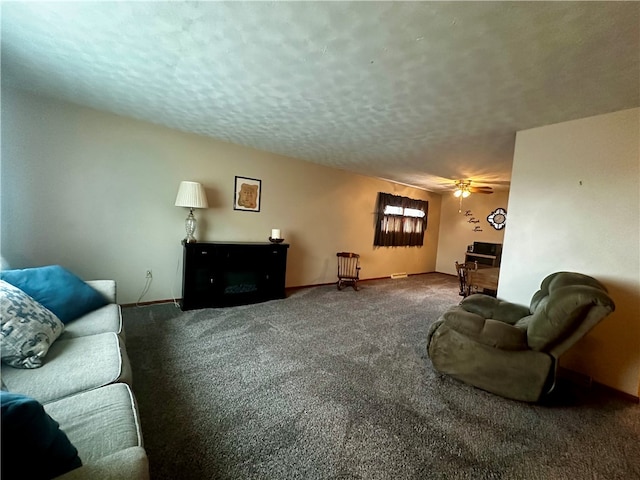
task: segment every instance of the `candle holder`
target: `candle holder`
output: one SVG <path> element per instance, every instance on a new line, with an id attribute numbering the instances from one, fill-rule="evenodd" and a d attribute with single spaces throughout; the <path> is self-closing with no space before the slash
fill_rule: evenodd
<path id="1" fill-rule="evenodd" d="M 269 237 L 269 241 L 272 243 L 274 243 L 278 244 L 283 242 L 285 240 L 282 238 L 275 238 Z"/>

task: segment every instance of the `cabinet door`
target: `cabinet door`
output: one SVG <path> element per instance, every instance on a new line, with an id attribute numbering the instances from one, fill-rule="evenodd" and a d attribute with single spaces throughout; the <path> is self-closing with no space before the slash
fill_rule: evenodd
<path id="1" fill-rule="evenodd" d="M 285 298 L 285 282 L 286 270 L 287 248 L 280 246 L 272 246 L 267 249 L 265 257 L 266 271 L 266 293 L 269 299 Z"/>
<path id="2" fill-rule="evenodd" d="M 219 279 L 216 270 L 216 249 L 206 244 L 185 245 L 183 287 L 183 310 L 199 308 L 204 308 L 210 306 L 212 299 L 216 298 L 220 285 Z"/>

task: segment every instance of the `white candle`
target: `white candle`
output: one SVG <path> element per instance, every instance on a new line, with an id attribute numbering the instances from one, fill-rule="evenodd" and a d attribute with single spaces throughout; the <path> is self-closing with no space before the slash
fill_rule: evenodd
<path id="1" fill-rule="evenodd" d="M 279 239 L 281 238 L 280 236 L 281 234 L 280 229 L 272 229 L 271 232 L 271 238 L 275 239 Z"/>

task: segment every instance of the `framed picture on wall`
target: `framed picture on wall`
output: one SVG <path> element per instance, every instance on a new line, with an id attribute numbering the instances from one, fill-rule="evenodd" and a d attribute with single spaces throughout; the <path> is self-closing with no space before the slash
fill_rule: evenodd
<path id="1" fill-rule="evenodd" d="M 257 212 L 260 212 L 261 192 L 261 180 L 245 177 L 235 176 L 234 201 L 234 210 Z"/>

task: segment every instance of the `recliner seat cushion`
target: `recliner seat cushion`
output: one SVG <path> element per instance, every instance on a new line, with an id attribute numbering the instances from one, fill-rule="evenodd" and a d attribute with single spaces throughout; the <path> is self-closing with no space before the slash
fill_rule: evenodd
<path id="1" fill-rule="evenodd" d="M 468 338 L 484 345 L 506 350 L 521 350 L 528 349 L 526 338 L 526 332 L 513 326 L 498 320 L 484 318 L 481 316 L 467 311 L 461 307 L 454 307 L 443 314 L 444 324 L 449 328 L 464 335 Z"/>
<path id="2" fill-rule="evenodd" d="M 465 310 L 477 314 L 484 318 L 490 318 L 513 324 L 522 317 L 529 314 L 528 309 L 523 306 L 500 300 L 491 296 L 480 294 L 474 294 L 467 297 L 461 301 L 460 306 Z"/>

